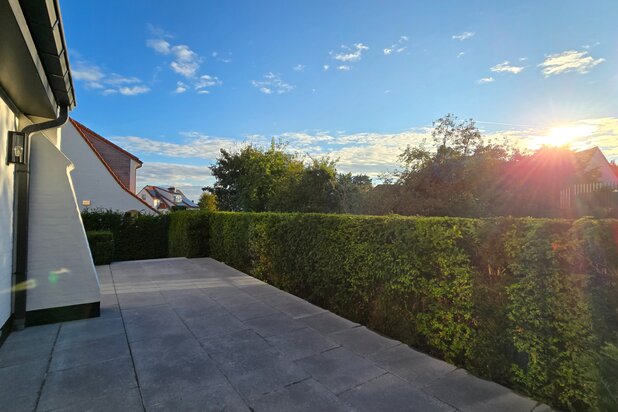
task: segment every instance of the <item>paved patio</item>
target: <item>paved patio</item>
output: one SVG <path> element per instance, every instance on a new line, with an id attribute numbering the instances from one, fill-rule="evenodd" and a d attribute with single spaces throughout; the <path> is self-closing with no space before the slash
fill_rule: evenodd
<path id="1" fill-rule="evenodd" d="M 206 411 L 430 411 L 459 410 L 470 411 L 533 411 L 550 410 L 546 406 L 516 394 L 502 386 L 473 377 L 463 370 L 413 350 L 397 341 L 389 339 L 211 259 L 190 259 L 179 258 L 116 263 L 98 268 L 102 291 L 102 314 L 100 318 L 29 328 L 11 335 L 0 350 L 0 404 L 3 410 L 20 411 Z"/>

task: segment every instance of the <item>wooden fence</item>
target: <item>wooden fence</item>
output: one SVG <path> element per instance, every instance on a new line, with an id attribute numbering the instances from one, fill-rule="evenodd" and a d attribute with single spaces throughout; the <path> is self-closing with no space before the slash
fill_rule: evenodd
<path id="1" fill-rule="evenodd" d="M 576 184 L 569 187 L 565 188 L 560 191 L 560 208 L 564 210 L 574 209 L 575 205 L 575 201 L 579 198 L 585 197 L 590 198 L 592 194 L 602 197 L 604 199 L 598 198 L 603 204 L 606 199 L 608 204 L 611 204 L 617 196 L 613 193 L 618 191 L 618 183 L 606 182 L 596 182 L 594 183 L 590 183 Z"/>

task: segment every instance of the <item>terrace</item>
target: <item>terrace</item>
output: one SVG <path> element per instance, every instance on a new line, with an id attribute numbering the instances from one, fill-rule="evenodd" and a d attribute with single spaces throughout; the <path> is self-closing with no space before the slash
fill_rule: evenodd
<path id="1" fill-rule="evenodd" d="M 192 259 L 174 258 L 116 263 L 97 267 L 102 290 L 100 318 L 33 327 L 11 334 L 0 351 L 0 403 L 12 410 L 184 410 L 326 411 L 337 410 L 416 410 L 423 411 L 462 410 L 541 411 L 550 409 L 497 384 L 476 378 L 465 371 L 421 353 L 209 258 Z"/>

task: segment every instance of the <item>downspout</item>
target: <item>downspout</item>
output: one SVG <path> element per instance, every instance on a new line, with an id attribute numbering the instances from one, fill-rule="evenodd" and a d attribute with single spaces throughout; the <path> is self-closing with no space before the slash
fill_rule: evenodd
<path id="1" fill-rule="evenodd" d="M 14 322 L 13 326 L 15 330 L 22 330 L 25 326 L 26 317 L 27 277 L 28 243 L 29 201 L 30 147 L 30 136 L 34 133 L 62 126 L 68 120 L 68 106 L 61 106 L 57 119 L 40 123 L 28 125 L 20 131 L 25 134 L 27 152 L 25 164 L 16 164 L 14 171 L 14 225 L 15 231 L 13 263 L 14 273 Z"/>

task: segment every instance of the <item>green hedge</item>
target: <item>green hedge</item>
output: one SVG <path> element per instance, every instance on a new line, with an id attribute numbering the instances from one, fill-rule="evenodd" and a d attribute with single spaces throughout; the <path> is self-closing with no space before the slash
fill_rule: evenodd
<path id="1" fill-rule="evenodd" d="M 168 257 L 168 234 L 170 217 L 166 215 L 135 215 L 105 210 L 89 210 L 82 212 L 82 218 L 86 231 L 108 230 L 113 234 L 114 246 L 113 260 L 118 261 L 163 258 Z M 97 259 L 96 252 L 91 249 L 93 258 Z"/>
<path id="2" fill-rule="evenodd" d="M 209 214 L 196 211 L 180 211 L 170 214 L 169 239 L 169 257 L 175 257 L 179 256 L 188 257 L 203 257 L 208 255 L 208 222 Z"/>
<path id="3" fill-rule="evenodd" d="M 114 243 L 113 239 L 113 235 L 111 231 L 89 231 L 86 233 L 93 260 L 95 265 L 102 265 L 111 263 L 113 260 Z"/>
<path id="4" fill-rule="evenodd" d="M 570 410 L 617 410 L 618 388 L 618 358 L 618 311 L 618 222 L 587 220 L 572 221 L 504 218 L 480 220 L 448 218 L 419 218 L 305 214 L 235 213 L 221 212 L 209 216 L 209 244 L 212 257 L 340 314 L 432 354 L 560 408 Z"/>

